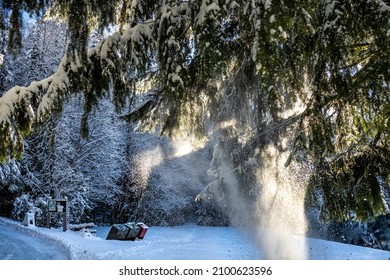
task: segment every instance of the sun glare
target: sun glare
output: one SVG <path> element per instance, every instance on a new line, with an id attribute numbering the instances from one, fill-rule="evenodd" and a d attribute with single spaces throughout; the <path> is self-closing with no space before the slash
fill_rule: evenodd
<path id="1" fill-rule="evenodd" d="M 182 157 L 189 154 L 194 151 L 194 147 L 190 141 L 188 140 L 177 140 L 179 141 L 175 141 L 175 150 L 174 157 Z"/>

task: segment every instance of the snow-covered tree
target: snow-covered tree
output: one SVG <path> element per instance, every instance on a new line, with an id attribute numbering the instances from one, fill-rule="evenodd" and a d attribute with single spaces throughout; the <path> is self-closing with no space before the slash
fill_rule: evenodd
<path id="1" fill-rule="evenodd" d="M 0 213 L 3 215 L 8 216 L 11 214 L 13 201 L 20 193 L 23 189 L 24 185 L 20 178 L 20 166 L 17 161 L 12 160 L 7 164 L 0 164 L 0 190 L 1 194 L 0 207 Z"/>
<path id="2" fill-rule="evenodd" d="M 126 130 L 117 119 L 112 103 L 103 100 L 95 118 L 90 118 L 83 113 L 84 105 L 82 101 L 73 98 L 64 105 L 64 113 L 60 115 L 53 115 L 40 124 L 35 125 L 33 134 L 24 141 L 25 149 L 22 161 L 16 161 L 12 159 L 10 164 L 4 164 L 2 182 L 5 197 L 9 194 L 10 198 L 4 201 L 7 205 L 12 204 L 12 200 L 16 198 L 12 215 L 15 219 L 22 219 L 26 210 L 35 210 L 38 225 L 46 224 L 46 204 L 49 197 L 68 197 L 71 212 L 70 221 L 77 222 L 86 217 L 86 211 L 89 215 L 98 208 L 103 208 L 106 215 L 114 208 L 124 165 L 125 137 Z M 23 41 L 23 46 L 16 57 L 9 56 L 10 63 L 7 68 L 8 78 L 4 84 L 8 89 L 11 83 L 16 81 L 22 85 L 26 85 L 33 80 L 38 80 L 54 72 L 56 66 L 63 55 L 65 50 L 66 30 L 65 25 L 43 20 L 36 23 L 29 28 Z M 89 128 L 89 134 L 88 141 L 80 136 L 80 126 L 81 120 L 85 121 Z M 14 175 L 12 171 L 14 166 L 18 167 L 18 173 Z"/>
<path id="3" fill-rule="evenodd" d="M 5 89 L 3 83 L 4 85 L 5 75 L 5 71 L 4 66 L 5 58 L 4 58 L 6 47 L 7 37 L 7 33 L 5 30 L 5 23 L 4 14 L 2 13 L 0 13 L 0 88 L 1 96 L 0 94 L 1 97 Z"/>
<path id="4" fill-rule="evenodd" d="M 214 199 L 203 201 L 195 201 L 195 197 L 204 187 L 209 179 L 207 172 L 211 158 L 210 146 L 207 146 L 199 150 L 191 146 L 191 142 L 185 139 L 172 141 L 165 137 L 161 138 L 155 133 L 145 133 L 135 130 L 129 135 L 127 153 L 127 167 L 126 174 L 123 184 L 123 195 L 119 201 L 116 216 L 117 221 L 143 221 L 150 225 L 182 225 L 186 223 L 196 223 L 206 225 L 228 225 L 227 217 Z"/>
<path id="5" fill-rule="evenodd" d="M 56 23 L 48 21 L 43 21 L 36 24 L 25 28 L 27 36 L 23 38 L 23 43 L 24 47 L 19 50 L 19 55 L 15 56 L 5 51 L 4 62 L 4 67 L 0 69 L 2 93 L 4 89 L 12 87 L 15 82 L 22 85 L 27 85 L 33 80 L 39 80 L 55 71 L 54 65 L 58 64 L 60 58 L 63 54 L 64 43 L 61 49 L 57 41 L 47 38 L 48 34 L 65 34 L 65 29 Z M 34 206 L 30 210 L 36 210 L 37 219 L 41 221 L 45 220 L 42 213 L 39 213 L 38 208 L 46 207 L 39 200 L 35 201 L 35 199 L 38 195 L 42 196 L 43 194 L 40 189 L 40 182 L 35 173 L 31 171 L 27 163 L 30 155 L 25 154 L 25 161 L 19 161 L 11 159 L 9 163 L 2 164 L 3 177 L 1 181 L 3 186 L 8 192 L 3 190 L 4 200 L 1 202 L 8 207 L 12 207 L 13 201 L 15 198 L 19 201 L 14 209 L 12 214 L 15 218 L 22 219 L 24 216 L 26 207 Z M 25 142 L 27 151 L 30 145 L 33 145 L 33 141 L 28 138 Z M 1 42 L 2 50 L 6 50 L 5 40 Z M 50 54 L 50 61 L 43 53 Z M 63 36 L 59 36 L 57 40 L 63 40 Z M 10 215 L 10 210 L 2 214 Z M 43 66 L 35 68 L 36 64 L 40 64 Z M 8 33 L 1 30 L 2 35 Z M 35 57 L 31 54 L 36 53 Z M 22 201 L 26 203 L 19 203 Z"/>
<path id="6" fill-rule="evenodd" d="M 67 39 L 66 34 L 67 30 L 65 25 L 51 20 L 41 20 L 26 30 L 26 37 L 23 38 L 23 47 L 20 51 L 18 56 L 9 57 L 9 60 L 13 62 L 10 71 L 12 73 L 12 77 L 7 84 L 7 88 L 11 88 L 15 81 L 18 81 L 18 84 L 25 86 L 29 85 L 33 81 L 40 80 L 55 72 L 59 62 L 63 56 L 66 50 Z"/>
<path id="7" fill-rule="evenodd" d="M 126 130 L 117 119 L 112 103 L 102 102 L 101 106 L 96 112 L 96 117 L 88 120 L 89 130 L 89 139 L 82 138 L 79 132 L 83 113 L 83 102 L 74 97 L 64 104 L 63 115 L 52 119 L 45 126 L 40 128 L 38 134 L 29 139 L 23 162 L 34 176 L 38 179 L 40 192 L 35 191 L 36 197 L 68 198 L 69 206 L 69 222 L 77 223 L 88 218 L 92 213 L 97 211 L 105 215 L 109 214 L 115 206 L 118 197 L 121 193 L 120 186 L 120 181 L 123 176 L 125 161 Z"/>
<path id="8" fill-rule="evenodd" d="M 160 1 L 99 1 L 56 0 L 50 15 L 62 17 L 69 25 L 70 45 L 55 74 L 25 87 L 13 87 L 0 100 L 1 145 L 0 156 L 4 160 L 10 155 L 22 155 L 24 137 L 30 132 L 32 123 L 43 118 L 54 109 L 59 109 L 68 95 L 83 92 L 85 101 L 85 114 L 91 113 L 99 100 L 110 92 L 117 109 L 127 109 L 129 104 L 141 90 L 141 85 L 148 85 L 146 101 L 126 116 L 128 121 L 142 120 L 143 128 L 159 129 L 160 133 L 172 136 L 196 135 L 198 140 L 207 138 L 221 122 L 229 119 L 220 101 L 233 97 L 238 110 L 231 110 L 230 119 L 235 122 L 237 136 L 232 137 L 238 144 L 226 154 L 245 148 L 249 155 L 238 157 L 239 164 L 233 164 L 231 168 L 239 167 L 255 155 L 257 147 L 263 148 L 265 142 L 280 142 L 286 134 L 282 133 L 270 136 L 270 132 L 282 127 L 290 131 L 294 128 L 288 142 L 292 152 L 285 162 L 287 166 L 296 158 L 310 159 L 322 178 L 313 178 L 313 185 L 324 189 L 324 209 L 328 210 L 327 217 L 345 219 L 353 209 L 361 219 L 387 212 L 376 177 L 381 176 L 389 183 L 388 139 L 389 127 L 389 60 L 390 5 L 384 0 L 339 1 L 335 0 L 305 1 L 232 0 Z M 16 15 L 22 10 L 40 12 L 49 6 L 39 1 L 5 1 L 1 11 L 12 11 L 7 19 L 10 23 L 9 41 L 18 42 L 17 31 L 21 21 Z M 104 28 L 113 23 L 119 25 L 119 31 L 107 37 L 95 47 L 87 49 L 89 31 L 94 27 Z M 220 91 L 238 75 L 250 85 L 255 85 L 257 90 Z M 291 110 L 300 101 L 303 109 L 286 118 L 286 111 Z M 237 112 L 254 112 L 251 118 Z M 86 132 L 88 127 L 85 121 L 82 130 Z M 277 148 L 284 149 L 286 145 L 276 144 Z M 254 173 L 248 173 L 246 178 L 253 178 Z M 246 137 L 242 143 L 240 134 Z"/>

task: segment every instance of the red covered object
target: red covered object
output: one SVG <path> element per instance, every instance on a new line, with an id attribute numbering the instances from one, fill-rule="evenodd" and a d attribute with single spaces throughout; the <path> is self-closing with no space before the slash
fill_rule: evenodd
<path id="1" fill-rule="evenodd" d="M 140 222 L 136 224 L 139 226 L 139 230 L 137 236 L 138 239 L 143 239 L 148 229 L 148 225 L 147 227 L 144 223 Z"/>

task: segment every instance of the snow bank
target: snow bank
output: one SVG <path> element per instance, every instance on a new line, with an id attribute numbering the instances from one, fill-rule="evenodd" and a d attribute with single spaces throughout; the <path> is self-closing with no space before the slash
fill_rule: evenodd
<path id="1" fill-rule="evenodd" d="M 90 252 L 80 247 L 73 243 L 71 239 L 62 237 L 58 233 L 59 229 L 47 229 L 35 227 L 26 227 L 21 225 L 21 223 L 2 217 L 0 217 L 0 224 L 4 225 L 14 230 L 22 232 L 27 235 L 43 239 L 52 244 L 54 244 L 59 247 L 64 251 L 68 253 L 70 259 L 79 260 L 93 260 L 98 258 Z"/>

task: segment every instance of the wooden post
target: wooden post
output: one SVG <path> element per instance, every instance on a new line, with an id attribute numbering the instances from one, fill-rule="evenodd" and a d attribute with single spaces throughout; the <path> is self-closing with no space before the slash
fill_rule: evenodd
<path id="1" fill-rule="evenodd" d="M 63 214 L 63 230 L 64 232 L 67 231 L 67 214 L 66 210 Z"/>
<path id="2" fill-rule="evenodd" d="M 49 228 L 50 230 L 51 226 L 51 212 L 48 212 L 47 217 L 47 228 Z"/>
<path id="3" fill-rule="evenodd" d="M 67 203 L 68 201 L 66 197 L 65 198 L 63 201 L 64 201 L 64 206 L 63 211 L 64 209 L 63 216 L 63 230 L 64 232 L 67 231 L 67 217 L 68 203 Z"/>

